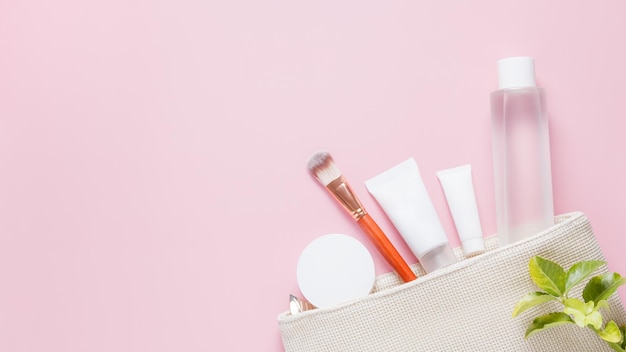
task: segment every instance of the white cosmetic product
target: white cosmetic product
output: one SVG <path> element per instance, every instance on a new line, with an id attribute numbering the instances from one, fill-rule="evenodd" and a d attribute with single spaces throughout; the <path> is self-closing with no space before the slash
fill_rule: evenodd
<path id="1" fill-rule="evenodd" d="M 375 270 L 373 258 L 365 246 L 355 238 L 342 234 L 329 234 L 317 238 L 307 245 L 301 254 L 297 266 L 297 279 L 300 290 L 306 299 L 316 307 L 321 308 L 330 307 L 368 295 L 373 289 L 375 281 Z"/>
<path id="2" fill-rule="evenodd" d="M 367 189 L 380 205 L 420 262 L 426 272 L 431 272 L 458 261 L 448 244 L 447 237 L 421 177 L 415 160 L 411 158 L 365 182 Z"/>
<path id="3" fill-rule="evenodd" d="M 466 256 L 470 256 L 475 255 L 484 251 L 485 247 L 473 183 L 471 171 L 471 164 L 436 172 L 442 186 L 447 202 Z"/>

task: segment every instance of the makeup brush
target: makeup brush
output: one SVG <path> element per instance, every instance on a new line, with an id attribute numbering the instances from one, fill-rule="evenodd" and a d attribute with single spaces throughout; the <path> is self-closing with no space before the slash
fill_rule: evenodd
<path id="1" fill-rule="evenodd" d="M 326 152 L 318 152 L 311 157 L 308 162 L 308 167 L 309 171 L 335 198 L 351 215 L 364 232 L 370 237 L 377 249 L 405 282 L 411 281 L 417 278 L 416 276 L 387 237 L 376 223 L 366 211 L 346 180 L 337 167 L 331 155 Z"/>
<path id="2" fill-rule="evenodd" d="M 290 294 L 289 306 L 289 310 L 291 315 L 295 315 L 302 312 L 313 309 L 315 309 L 315 307 L 309 302 L 305 299 L 295 296 L 292 294 Z"/>

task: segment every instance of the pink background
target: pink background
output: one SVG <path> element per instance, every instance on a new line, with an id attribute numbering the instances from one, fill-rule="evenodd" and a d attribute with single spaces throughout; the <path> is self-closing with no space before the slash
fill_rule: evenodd
<path id="1" fill-rule="evenodd" d="M 311 154 L 321 148 L 330 151 L 370 212 L 411 264 L 415 259 L 366 190 L 363 181 L 411 156 L 415 158 L 453 246 L 459 244 L 435 171 L 471 162 L 485 235 L 495 231 L 488 94 L 497 87 L 496 59 L 514 55 L 530 55 L 536 58 L 538 82 L 546 89 L 550 119 L 556 213 L 583 210 L 591 220 L 612 269 L 626 274 L 626 258 L 623 245 L 626 190 L 625 148 L 626 2 L 618 0 L 591 3 L 535 0 L 520 2 L 493 0 L 467 1 L 193 1 L 189 0 L 35 1 L 0 1 L 0 351 L 282 351 L 276 316 L 287 309 L 289 293 L 299 293 L 295 276 L 298 254 L 311 239 L 334 231 L 360 238 L 373 253 L 379 274 L 391 271 L 357 227 L 310 176 L 304 165 Z"/>

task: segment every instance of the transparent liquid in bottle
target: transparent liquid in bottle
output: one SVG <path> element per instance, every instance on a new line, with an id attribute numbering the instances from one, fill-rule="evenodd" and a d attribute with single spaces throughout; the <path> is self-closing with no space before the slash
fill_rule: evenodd
<path id="1" fill-rule="evenodd" d="M 543 89 L 534 86 L 529 87 L 502 89 L 491 93 L 494 172 L 498 234 L 501 245 L 509 244 L 543 231 L 554 224 L 554 217 L 548 123 L 545 110 Z"/>

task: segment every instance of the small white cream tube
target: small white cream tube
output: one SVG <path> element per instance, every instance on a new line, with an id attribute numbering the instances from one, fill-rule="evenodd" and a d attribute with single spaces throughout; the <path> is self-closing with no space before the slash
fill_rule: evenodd
<path id="1" fill-rule="evenodd" d="M 456 257 L 449 246 L 447 237 L 421 177 L 415 160 L 411 158 L 365 182 L 367 189 L 380 205 L 419 261 L 426 272 L 430 272 L 453 263 L 457 261 Z"/>
<path id="2" fill-rule="evenodd" d="M 483 237 L 483 233 L 480 221 L 471 172 L 471 165 L 465 165 L 436 172 L 442 186 L 448 205 L 466 256 L 472 256 L 484 251 L 485 247 Z"/>

